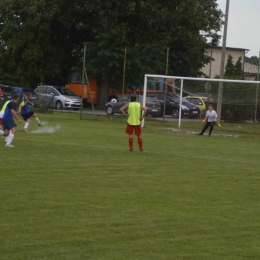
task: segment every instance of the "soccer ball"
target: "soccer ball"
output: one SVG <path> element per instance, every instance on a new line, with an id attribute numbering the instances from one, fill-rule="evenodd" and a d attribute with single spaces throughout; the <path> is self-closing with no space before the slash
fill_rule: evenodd
<path id="1" fill-rule="evenodd" d="M 112 100 L 111 98 L 111 103 L 115 104 L 116 102 L 117 104 L 117 99 L 113 98 Z"/>

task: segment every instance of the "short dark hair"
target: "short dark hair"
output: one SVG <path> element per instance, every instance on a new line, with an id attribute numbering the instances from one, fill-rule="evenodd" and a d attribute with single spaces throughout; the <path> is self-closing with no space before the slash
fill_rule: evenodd
<path id="1" fill-rule="evenodd" d="M 32 93 L 31 92 L 27 92 L 26 95 L 27 96 L 32 95 Z"/>
<path id="2" fill-rule="evenodd" d="M 19 98 L 19 95 L 15 94 L 12 96 L 13 101 L 14 100 L 15 100 Z"/>
<path id="3" fill-rule="evenodd" d="M 132 95 L 130 100 L 132 101 L 130 102 L 135 102 L 136 100 L 136 96 L 134 95 Z"/>

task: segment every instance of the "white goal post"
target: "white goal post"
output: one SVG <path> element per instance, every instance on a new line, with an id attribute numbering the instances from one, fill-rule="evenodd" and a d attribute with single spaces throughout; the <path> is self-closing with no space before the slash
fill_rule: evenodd
<path id="1" fill-rule="evenodd" d="M 251 94 L 250 98 L 251 96 L 255 97 L 251 99 L 255 98 L 250 105 L 259 104 L 258 90 L 258 86 L 260 83 L 260 81 L 237 80 L 220 79 L 200 78 L 185 77 L 175 76 L 171 76 L 151 74 L 145 74 L 144 78 L 143 101 L 143 106 L 145 106 L 146 96 L 147 96 L 148 84 L 149 78 L 156 78 L 160 80 L 163 82 L 168 79 L 177 80 L 179 80 L 180 85 L 178 85 L 179 96 L 183 98 L 184 82 L 196 82 L 196 81 L 204 84 L 208 82 L 214 84 L 215 84 L 215 92 L 217 91 L 218 100 L 217 105 L 217 113 L 220 113 L 219 117 L 221 117 L 222 97 L 223 87 L 223 83 L 233 83 L 244 84 L 243 86 L 247 85 L 248 86 L 242 88 L 245 89 L 245 94 L 247 94 L 246 89 L 247 91 L 247 89 L 256 94 Z M 181 118 L 182 98 L 180 98 L 179 111 L 178 126 L 179 130 L 181 127 Z M 233 85 L 228 88 L 236 89 L 236 88 L 235 84 L 231 85 Z M 142 122 L 142 128 L 144 125 L 144 119 Z M 166 92 L 165 88 L 162 92 Z"/>

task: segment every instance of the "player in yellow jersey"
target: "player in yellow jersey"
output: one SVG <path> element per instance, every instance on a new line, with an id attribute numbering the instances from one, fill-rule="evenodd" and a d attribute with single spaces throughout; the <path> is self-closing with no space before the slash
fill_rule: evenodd
<path id="1" fill-rule="evenodd" d="M 9 100 L 5 102 L 0 112 L 0 135 L 4 135 L 4 133 L 2 123 L 2 118 L 4 114 L 6 107 L 11 100 Z M 7 142 L 8 136 L 5 138 L 5 143 Z"/>
<path id="2" fill-rule="evenodd" d="M 134 135 L 134 132 L 138 139 L 138 143 L 140 151 L 143 152 L 143 143 L 141 135 L 141 122 L 145 116 L 147 111 L 145 107 L 141 104 L 136 101 L 136 96 L 131 96 L 131 103 L 127 104 L 120 108 L 121 113 L 127 117 L 127 123 L 126 132 L 129 136 L 129 145 L 131 153 L 133 150 L 133 133 Z M 143 114 L 141 117 L 141 110 L 145 112 Z M 124 113 L 126 109 L 128 113 Z"/>

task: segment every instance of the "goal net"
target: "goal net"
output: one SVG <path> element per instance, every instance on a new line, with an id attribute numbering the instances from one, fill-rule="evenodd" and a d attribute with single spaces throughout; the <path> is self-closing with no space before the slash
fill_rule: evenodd
<path id="1" fill-rule="evenodd" d="M 258 81 L 234 80 L 218 79 L 200 78 L 193 78 L 173 76 L 150 75 L 146 74 L 144 78 L 144 88 L 143 93 L 145 101 L 146 96 L 155 96 L 161 101 L 161 111 L 163 117 L 172 117 L 178 119 L 178 128 L 180 128 L 182 119 L 187 118 L 191 118 L 195 119 L 204 117 L 209 104 L 212 104 L 222 122 L 239 123 L 251 123 L 260 121 L 260 94 L 258 90 L 260 82 Z"/>

